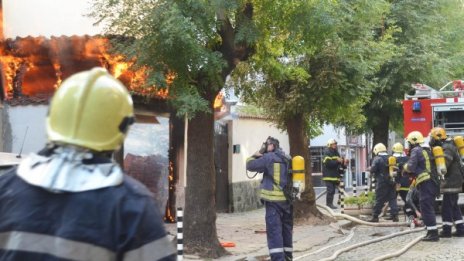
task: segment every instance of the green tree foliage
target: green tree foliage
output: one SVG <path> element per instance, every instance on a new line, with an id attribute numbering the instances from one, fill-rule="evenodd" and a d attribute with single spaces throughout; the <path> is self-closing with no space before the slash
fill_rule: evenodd
<path id="1" fill-rule="evenodd" d="M 381 41 L 376 41 L 374 31 L 381 30 L 382 18 L 386 14 L 389 5 L 383 1 L 279 1 L 281 5 L 276 6 L 263 0 L 262 5 L 273 6 L 273 11 L 278 19 L 259 19 L 257 23 L 260 32 L 265 35 L 256 47 L 256 54 L 249 62 L 240 64 L 236 74 L 245 101 L 255 103 L 267 108 L 268 114 L 283 126 L 286 116 L 301 112 L 312 114 L 305 119 L 310 119 L 360 127 L 363 123 L 363 116 L 359 117 L 360 107 L 367 100 L 374 85 L 371 79 L 378 70 L 384 61 L 392 57 L 394 50 L 390 43 L 391 29 L 384 34 Z M 270 103 L 274 106 L 265 106 Z"/>
<path id="2" fill-rule="evenodd" d="M 223 86 L 226 78 L 241 60 L 246 60 L 253 52 L 253 44 L 259 35 L 254 22 L 255 3 L 251 0 L 95 0 L 93 16 L 106 25 L 107 33 L 124 36 L 114 40 L 115 51 L 124 54 L 127 59 L 136 61 L 134 67 L 145 67 L 148 78 L 147 84 L 163 88 L 167 86 L 166 74 L 174 74 L 174 80 L 169 86 L 170 101 L 177 109 L 177 113 L 189 118 L 187 130 L 187 184 L 185 196 L 185 228 L 184 233 L 186 252 L 196 252 L 205 257 L 215 258 L 226 253 L 220 245 L 216 231 L 215 180 L 216 174 L 214 169 L 213 152 L 214 119 L 212 111 L 215 98 Z"/>
<path id="3" fill-rule="evenodd" d="M 391 1 L 391 10 L 389 14 L 384 20 L 383 30 L 378 32 L 379 37 L 383 37 L 383 32 L 391 28 L 396 28 L 392 38 L 396 47 L 395 55 L 381 66 L 381 70 L 373 78 L 376 87 L 370 98 L 369 102 L 364 108 L 364 114 L 367 119 L 367 128 L 374 132 L 374 144 L 378 142 L 388 143 L 388 128 L 392 127 L 397 130 L 401 129 L 403 117 L 401 102 L 405 93 L 411 90 L 411 84 L 419 82 L 438 88 L 451 80 L 453 76 L 459 76 L 458 72 L 462 73 L 463 40 L 462 35 L 464 27 L 462 18 L 463 8 L 462 0 L 429 0 L 423 1 L 401 0 L 399 1 Z"/>
<path id="4" fill-rule="evenodd" d="M 264 35 L 256 44 L 256 54 L 245 63 L 241 63 L 233 75 L 245 101 L 263 108 L 268 117 L 289 133 L 290 145 L 290 154 L 305 156 L 306 166 L 310 166 L 307 142 L 313 126 L 329 122 L 355 129 L 359 128 L 365 123 L 361 111 L 362 105 L 367 101 L 374 86 L 372 80 L 382 64 L 393 56 L 395 47 L 391 45 L 391 35 L 394 28 L 385 31 L 381 39 L 376 37 L 376 32 L 382 30 L 382 22 L 389 9 L 389 4 L 384 1 L 280 1 L 277 5 L 265 0 L 260 2 L 275 14 L 271 17 L 257 19 L 257 26 L 260 33 Z M 310 177 L 310 171 L 307 167 L 307 193 L 303 195 L 303 204 L 296 205 L 296 216 L 303 218 L 318 214 L 314 204 L 315 200 Z"/>

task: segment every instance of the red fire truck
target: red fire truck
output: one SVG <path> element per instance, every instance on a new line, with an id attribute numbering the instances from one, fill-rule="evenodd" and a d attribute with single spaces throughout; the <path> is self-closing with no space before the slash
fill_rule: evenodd
<path id="1" fill-rule="evenodd" d="M 403 102 L 404 120 L 404 135 L 406 136 L 412 131 L 420 131 L 426 138 L 429 134 L 431 128 L 438 126 L 443 127 L 449 136 L 455 136 L 459 135 L 464 136 L 464 84 L 462 80 L 457 80 L 448 83 L 438 90 L 436 90 L 424 84 L 412 84 L 415 91 L 415 95 L 406 95 Z"/>

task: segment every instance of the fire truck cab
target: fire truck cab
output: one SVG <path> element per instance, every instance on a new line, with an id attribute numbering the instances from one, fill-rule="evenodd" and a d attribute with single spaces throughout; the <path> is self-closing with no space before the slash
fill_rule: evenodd
<path id="1" fill-rule="evenodd" d="M 404 119 L 404 134 L 405 136 L 412 131 L 419 131 L 423 134 L 424 138 L 428 136 L 431 129 L 438 126 L 443 127 L 448 135 L 453 137 L 459 135 L 464 137 L 464 84 L 460 79 L 449 83 L 438 90 L 436 90 L 424 84 L 412 84 L 415 91 L 415 95 L 406 95 L 403 103 Z"/>

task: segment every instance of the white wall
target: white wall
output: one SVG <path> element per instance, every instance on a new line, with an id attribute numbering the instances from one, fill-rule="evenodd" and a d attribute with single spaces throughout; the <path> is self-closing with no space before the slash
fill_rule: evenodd
<path id="1" fill-rule="evenodd" d="M 230 133 L 232 133 L 232 139 L 229 148 L 232 158 L 229 162 L 231 163 L 229 168 L 230 182 L 234 183 L 236 182 L 249 181 L 246 175 L 246 159 L 259 149 L 268 136 L 271 136 L 278 139 L 283 150 L 287 153 L 289 153 L 289 144 L 287 132 L 282 132 L 270 123 L 264 120 L 250 119 L 244 119 L 240 118 L 229 122 Z M 232 154 L 233 146 L 238 144 L 240 147 L 240 154 Z M 261 179 L 262 175 L 257 175 L 254 179 Z"/>
<path id="2" fill-rule="evenodd" d="M 102 32 L 101 27 L 94 26 L 92 18 L 84 16 L 89 13 L 91 5 L 89 0 L 3 0 L 3 18 L 4 38 L 10 38 L 32 36 L 46 36 L 44 37 L 67 35 L 67 36 L 76 35 L 94 35 Z"/>
<path id="3" fill-rule="evenodd" d="M 24 140 L 24 145 L 22 153 L 24 156 L 32 152 L 36 152 L 43 148 L 47 140 L 45 125 L 45 119 L 47 114 L 48 106 L 44 105 L 31 105 L 27 106 L 20 106 L 8 107 L 9 119 L 8 117 L 10 127 L 11 125 L 12 143 L 12 153 L 19 153 Z M 27 130 L 27 134 L 25 140 L 24 137 Z"/>

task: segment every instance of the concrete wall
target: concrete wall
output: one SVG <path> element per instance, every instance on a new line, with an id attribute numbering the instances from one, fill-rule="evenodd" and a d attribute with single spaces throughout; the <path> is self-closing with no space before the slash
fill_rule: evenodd
<path id="1" fill-rule="evenodd" d="M 252 210 L 263 206 L 259 199 L 259 188 L 263 174 L 258 174 L 252 179 L 247 178 L 246 165 L 246 159 L 259 149 L 268 136 L 271 136 L 278 139 L 283 150 L 288 153 L 289 149 L 288 135 L 278 129 L 270 123 L 264 120 L 256 119 L 245 119 L 241 118 L 228 122 L 229 130 L 229 179 L 230 185 L 229 190 L 230 208 L 232 212 L 239 212 Z M 233 153 L 233 145 L 240 146 L 240 153 Z M 252 176 L 256 173 L 248 172 L 248 176 Z"/>
<path id="2" fill-rule="evenodd" d="M 231 157 L 229 161 L 229 174 L 232 175 L 229 182 L 233 183 L 245 181 L 249 181 L 246 175 L 246 159 L 257 151 L 258 151 L 264 141 L 270 136 L 278 139 L 283 150 L 287 153 L 289 152 L 289 144 L 287 132 L 282 132 L 270 123 L 264 120 L 254 119 L 238 119 L 229 122 L 230 144 L 229 149 Z M 240 153 L 233 153 L 233 145 L 240 145 Z M 260 179 L 262 175 L 257 175 L 256 179 Z"/>

